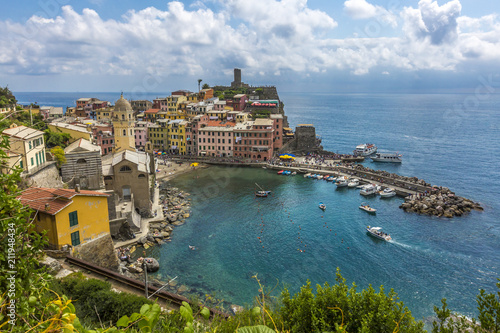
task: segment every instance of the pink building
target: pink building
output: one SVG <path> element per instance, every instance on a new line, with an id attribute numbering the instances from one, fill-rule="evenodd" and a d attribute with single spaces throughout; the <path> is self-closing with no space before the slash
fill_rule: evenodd
<path id="1" fill-rule="evenodd" d="M 200 128 L 198 130 L 198 156 L 229 157 L 233 156 L 233 151 L 234 139 L 233 130 L 236 124 L 235 122 L 209 120 L 207 124 L 200 124 Z"/>
<path id="2" fill-rule="evenodd" d="M 111 153 L 115 144 L 114 139 L 113 128 L 112 124 L 104 123 L 100 124 L 96 124 L 92 126 L 92 130 L 94 141 L 94 143 L 101 147 L 101 155 L 103 156 Z"/>
<path id="3" fill-rule="evenodd" d="M 252 160 L 253 161 L 266 161 L 272 158 L 274 150 L 274 120 L 270 119 L 263 119 L 259 118 L 254 121 L 239 122 L 234 129 L 235 144 L 234 142 L 234 156 Z"/>
<path id="4" fill-rule="evenodd" d="M 135 136 L 135 147 L 139 150 L 144 151 L 146 145 L 147 139 L 147 128 L 152 125 L 152 123 L 144 121 L 136 121 L 134 130 Z"/>
<path id="5" fill-rule="evenodd" d="M 192 120 L 186 127 L 186 155 L 198 156 L 198 151 L 199 127 L 207 125 L 209 120 L 208 115 L 196 115 Z"/>

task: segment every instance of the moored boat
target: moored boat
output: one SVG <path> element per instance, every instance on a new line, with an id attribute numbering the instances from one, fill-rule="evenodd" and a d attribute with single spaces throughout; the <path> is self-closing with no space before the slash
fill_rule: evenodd
<path id="1" fill-rule="evenodd" d="M 385 241 L 389 241 L 393 239 L 391 237 L 390 235 L 386 233 L 381 231 L 381 227 L 373 227 L 367 226 L 367 228 L 366 229 L 368 234 L 374 237 Z"/>
<path id="2" fill-rule="evenodd" d="M 350 180 L 349 181 L 347 186 L 350 188 L 353 188 L 358 186 L 359 184 L 359 180 L 355 178 Z"/>
<path id="3" fill-rule="evenodd" d="M 370 184 L 364 187 L 364 188 L 360 190 L 360 194 L 364 196 L 368 196 L 371 195 L 376 194 L 378 190 L 377 191 L 377 186 L 373 184 Z"/>
<path id="4" fill-rule="evenodd" d="M 379 192 L 379 194 L 381 197 L 382 198 L 388 198 L 396 196 L 396 191 L 394 189 L 390 188 L 385 188 L 384 190 Z"/>
<path id="5" fill-rule="evenodd" d="M 304 176 L 304 178 L 310 178 L 311 177 L 311 173 L 306 173 Z"/>
<path id="6" fill-rule="evenodd" d="M 325 209 L 326 211 L 326 205 L 321 202 L 320 202 L 318 207 L 324 211 Z"/>
<path id="7" fill-rule="evenodd" d="M 383 152 L 379 153 L 376 153 L 374 156 L 370 157 L 374 162 L 398 163 L 402 163 L 402 155 L 395 152 Z"/>
<path id="8" fill-rule="evenodd" d="M 347 187 L 348 185 L 348 180 L 346 179 L 337 179 L 336 184 L 337 187 Z"/>
<path id="9" fill-rule="evenodd" d="M 370 155 L 376 153 L 377 149 L 377 147 L 373 144 L 366 143 L 368 144 L 363 144 L 356 146 L 356 148 L 354 151 L 354 155 L 357 156 L 361 156 L 365 157 Z"/>
<path id="10" fill-rule="evenodd" d="M 377 210 L 371 207 L 367 204 L 366 203 L 362 203 L 359 207 L 359 209 L 363 210 L 369 213 L 373 213 L 372 214 L 376 213 Z"/>
<path id="11" fill-rule="evenodd" d="M 278 175 L 282 175 L 284 171 L 285 170 L 281 170 L 277 172 Z"/>

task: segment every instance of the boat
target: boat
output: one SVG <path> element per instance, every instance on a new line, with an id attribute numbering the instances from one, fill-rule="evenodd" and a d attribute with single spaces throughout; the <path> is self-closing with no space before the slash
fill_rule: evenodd
<path id="1" fill-rule="evenodd" d="M 325 209 L 326 211 L 326 205 L 321 202 L 320 202 L 318 207 L 324 211 Z"/>
<path id="2" fill-rule="evenodd" d="M 294 176 L 298 173 L 295 171 L 294 171 L 290 174 L 293 176 Z"/>
<path id="3" fill-rule="evenodd" d="M 402 155 L 397 153 L 398 152 L 383 152 L 379 153 L 376 153 L 374 156 L 370 157 L 374 162 L 398 163 L 402 163 Z"/>
<path id="4" fill-rule="evenodd" d="M 336 179 L 336 178 L 332 176 L 325 179 L 327 180 L 325 181 L 330 182 L 337 180 Z"/>
<path id="5" fill-rule="evenodd" d="M 357 156 L 363 156 L 363 157 L 371 155 L 377 152 L 377 148 L 374 144 L 370 144 L 368 143 L 366 144 L 362 144 L 358 145 L 354 151 L 354 155 Z"/>
<path id="6" fill-rule="evenodd" d="M 304 178 L 310 178 L 311 177 L 311 173 L 306 173 L 304 176 Z"/>
<path id="7" fill-rule="evenodd" d="M 327 180 L 330 176 L 331 175 L 325 175 L 324 177 L 323 175 L 323 180 Z"/>
<path id="8" fill-rule="evenodd" d="M 387 198 L 391 197 L 396 196 L 396 191 L 394 189 L 390 188 L 385 188 L 384 190 L 379 192 L 379 195 L 383 198 Z"/>
<path id="9" fill-rule="evenodd" d="M 348 180 L 344 179 L 337 179 L 336 184 L 337 187 L 347 187 L 348 185 Z"/>
<path id="10" fill-rule="evenodd" d="M 323 179 L 323 176 L 319 174 L 316 176 L 316 179 L 320 180 Z"/>
<path id="11" fill-rule="evenodd" d="M 284 170 L 281 170 L 276 173 L 279 175 L 283 174 Z"/>
<path id="12" fill-rule="evenodd" d="M 364 187 L 364 188 L 360 190 L 360 194 L 364 196 L 367 196 L 375 194 L 378 192 L 377 187 L 377 186 L 373 184 L 369 184 L 369 185 Z"/>
<path id="13" fill-rule="evenodd" d="M 254 184 L 260 189 L 254 193 L 258 197 L 267 197 L 271 192 L 272 191 L 267 191 L 262 188 L 261 186 L 256 183 Z"/>
<path id="14" fill-rule="evenodd" d="M 363 189 L 371 184 L 359 184 L 359 185 L 355 187 L 358 189 Z"/>
<path id="15" fill-rule="evenodd" d="M 377 210 L 371 207 L 367 204 L 363 202 L 359 207 L 359 209 L 363 210 L 369 213 L 373 213 L 372 214 L 376 213 Z"/>
<path id="16" fill-rule="evenodd" d="M 353 188 L 358 186 L 359 184 L 359 180 L 355 178 L 350 180 L 349 181 L 347 186 L 350 188 Z"/>
<path id="17" fill-rule="evenodd" d="M 382 232 L 380 227 L 373 227 L 367 226 L 367 228 L 366 229 L 369 234 L 370 235 L 376 238 L 386 241 L 388 241 L 392 240 L 391 236 L 388 234 L 384 232 Z"/>

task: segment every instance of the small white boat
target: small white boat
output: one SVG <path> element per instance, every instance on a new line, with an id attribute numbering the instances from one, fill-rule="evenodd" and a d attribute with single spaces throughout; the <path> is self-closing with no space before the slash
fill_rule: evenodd
<path id="1" fill-rule="evenodd" d="M 298 173 L 295 171 L 294 171 L 290 174 L 293 176 L 294 176 Z"/>
<path id="2" fill-rule="evenodd" d="M 388 198 L 396 196 L 396 193 L 394 189 L 390 188 L 385 188 L 384 190 L 379 192 L 379 194 L 381 197 L 382 198 Z"/>
<path id="3" fill-rule="evenodd" d="M 256 191 L 255 194 L 258 197 L 266 197 L 272 192 L 270 191 Z"/>
<path id="4" fill-rule="evenodd" d="M 397 163 L 401 163 L 402 161 L 402 155 L 395 152 L 386 152 L 384 153 L 376 153 L 374 156 L 370 157 L 374 162 L 382 162 Z"/>
<path id="5" fill-rule="evenodd" d="M 320 202 L 318 207 L 324 211 L 325 209 L 326 211 L 326 205 L 321 202 Z"/>
<path id="6" fill-rule="evenodd" d="M 373 184 L 369 184 L 369 185 L 364 187 L 364 188 L 360 190 L 360 194 L 364 196 L 367 196 L 375 194 L 378 192 L 377 186 Z"/>
<path id="7" fill-rule="evenodd" d="M 308 173 L 304 175 L 304 178 L 310 178 L 311 177 L 311 173 Z"/>
<path id="8" fill-rule="evenodd" d="M 359 180 L 357 179 L 353 179 L 349 180 L 347 187 L 348 186 L 349 188 L 353 188 L 358 186 L 359 184 Z"/>
<path id="9" fill-rule="evenodd" d="M 323 176 L 319 174 L 317 176 L 316 174 L 316 179 L 320 180 L 323 179 Z"/>
<path id="10" fill-rule="evenodd" d="M 335 177 L 329 176 L 331 177 L 326 178 L 326 181 L 329 182 L 335 181 Z"/>
<path id="11" fill-rule="evenodd" d="M 361 184 L 355 187 L 358 189 L 363 189 L 367 186 L 371 184 Z"/>
<path id="12" fill-rule="evenodd" d="M 388 234 L 384 232 L 382 232 L 380 227 L 373 227 L 367 226 L 367 228 L 366 229 L 369 234 L 370 235 L 376 238 L 386 241 L 388 241 L 392 240 L 391 236 Z"/>
<path id="13" fill-rule="evenodd" d="M 347 187 L 348 185 L 348 180 L 344 179 L 337 179 L 336 184 L 337 187 Z"/>
<path id="14" fill-rule="evenodd" d="M 367 204 L 366 203 L 362 203 L 359 207 L 359 209 L 363 210 L 369 213 L 373 213 L 372 214 L 376 213 L 377 210 L 371 207 Z"/>

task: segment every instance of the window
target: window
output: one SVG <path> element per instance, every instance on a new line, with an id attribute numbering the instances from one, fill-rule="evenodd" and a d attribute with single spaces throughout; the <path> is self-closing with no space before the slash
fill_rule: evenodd
<path id="1" fill-rule="evenodd" d="M 78 164 L 86 164 L 86 160 L 84 159 L 79 159 L 75 162 Z"/>
<path id="2" fill-rule="evenodd" d="M 128 135 L 126 134 L 126 130 L 123 130 L 123 136 L 124 136 Z"/>
<path id="3" fill-rule="evenodd" d="M 72 227 L 76 225 L 78 225 L 78 220 L 77 211 L 75 211 L 70 213 L 69 212 L 69 217 L 70 227 Z"/>
<path id="4" fill-rule="evenodd" d="M 119 171 L 122 172 L 131 172 L 132 170 L 129 166 L 125 165 L 126 166 L 122 166 Z"/>
<path id="5" fill-rule="evenodd" d="M 145 174 L 140 174 L 139 173 L 138 178 L 145 178 L 146 177 Z"/>
<path id="6" fill-rule="evenodd" d="M 75 232 L 71 233 L 71 240 L 72 246 L 76 246 L 80 244 L 79 230 Z"/>
<path id="7" fill-rule="evenodd" d="M 34 164 L 34 160 L 32 156 L 31 158 L 31 166 L 35 165 Z"/>

